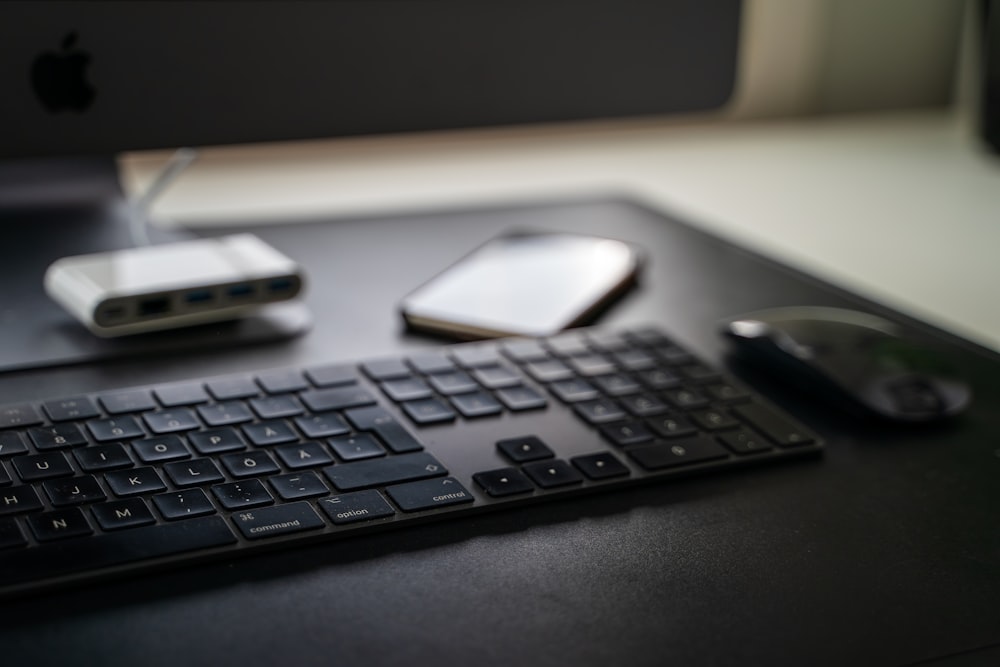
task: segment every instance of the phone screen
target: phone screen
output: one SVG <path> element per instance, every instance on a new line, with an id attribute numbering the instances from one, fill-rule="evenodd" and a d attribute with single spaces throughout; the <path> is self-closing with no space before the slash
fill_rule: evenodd
<path id="1" fill-rule="evenodd" d="M 513 335 L 546 336 L 580 323 L 633 282 L 640 264 L 638 252 L 631 246 L 619 240 L 568 233 L 517 233 L 498 237 L 486 243 L 407 296 L 402 303 L 403 316 L 412 327 L 469 338 Z"/>

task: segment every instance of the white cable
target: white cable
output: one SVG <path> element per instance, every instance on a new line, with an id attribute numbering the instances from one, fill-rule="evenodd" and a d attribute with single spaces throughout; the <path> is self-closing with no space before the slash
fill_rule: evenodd
<path id="1" fill-rule="evenodd" d="M 148 230 L 152 204 L 176 179 L 179 175 L 191 165 L 198 158 L 198 150 L 191 148 L 179 148 L 171 156 L 142 193 L 134 198 L 129 223 L 130 234 L 134 246 L 146 246 L 151 244 Z"/>

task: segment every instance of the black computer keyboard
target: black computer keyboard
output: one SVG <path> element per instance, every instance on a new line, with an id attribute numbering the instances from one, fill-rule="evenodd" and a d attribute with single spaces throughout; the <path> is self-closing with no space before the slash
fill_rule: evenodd
<path id="1" fill-rule="evenodd" d="M 12 594 L 50 585 L 215 557 L 230 558 L 266 546 L 299 544 L 407 525 L 418 519 L 455 516 L 696 473 L 817 454 L 823 445 L 814 435 L 653 328 L 628 331 L 577 330 L 544 340 L 516 339 L 456 345 L 406 357 L 272 371 L 128 389 L 0 408 L 0 593 Z"/>

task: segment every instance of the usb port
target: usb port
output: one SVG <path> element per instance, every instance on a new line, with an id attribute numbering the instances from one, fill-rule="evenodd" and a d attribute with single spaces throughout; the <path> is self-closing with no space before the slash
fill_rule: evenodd
<path id="1" fill-rule="evenodd" d="M 170 307 L 170 303 L 168 297 L 162 297 L 148 298 L 140 301 L 138 305 L 138 314 L 141 316 L 150 316 L 163 314 L 169 311 Z"/>
<path id="2" fill-rule="evenodd" d="M 209 290 L 197 290 L 186 293 L 184 296 L 185 301 L 189 304 L 193 304 L 195 305 L 210 302 L 213 298 L 213 293 Z"/>
<path id="3" fill-rule="evenodd" d="M 272 292 L 288 292 L 293 290 L 294 286 L 293 280 L 289 278 L 276 278 L 268 282 L 268 290 Z"/>
<path id="4" fill-rule="evenodd" d="M 123 306 L 110 306 L 102 309 L 101 314 L 103 321 L 111 321 L 123 318 L 126 312 Z"/>
<path id="5" fill-rule="evenodd" d="M 227 295 L 232 298 L 245 298 L 251 296 L 254 291 L 254 286 L 249 284 L 241 284 L 237 285 L 234 285 L 227 288 Z"/>

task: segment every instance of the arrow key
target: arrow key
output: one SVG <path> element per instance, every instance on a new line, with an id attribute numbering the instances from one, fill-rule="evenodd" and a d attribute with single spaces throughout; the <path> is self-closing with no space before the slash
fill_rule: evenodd
<path id="1" fill-rule="evenodd" d="M 525 476 L 515 468 L 508 467 L 489 471 L 480 472 L 473 475 L 473 480 L 492 497 L 501 497 L 533 492 L 533 486 Z"/>

